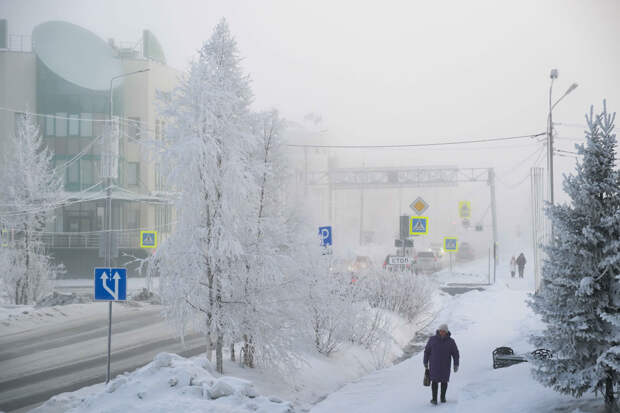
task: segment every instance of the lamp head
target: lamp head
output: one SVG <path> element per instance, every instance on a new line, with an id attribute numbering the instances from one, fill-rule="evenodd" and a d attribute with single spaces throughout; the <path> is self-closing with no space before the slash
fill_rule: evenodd
<path id="1" fill-rule="evenodd" d="M 550 78 L 553 79 L 557 79 L 558 75 L 558 70 L 556 69 L 552 69 L 550 74 Z"/>

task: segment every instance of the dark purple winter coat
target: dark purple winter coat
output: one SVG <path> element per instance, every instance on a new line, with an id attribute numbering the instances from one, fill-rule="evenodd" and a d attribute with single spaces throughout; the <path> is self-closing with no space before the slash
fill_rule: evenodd
<path id="1" fill-rule="evenodd" d="M 430 369 L 430 377 L 432 381 L 445 382 L 449 381 L 452 359 L 454 359 L 454 365 L 459 366 L 459 352 L 456 343 L 450 336 L 450 331 L 443 338 L 437 330 L 436 335 L 430 337 L 426 345 L 424 353 L 424 365 L 428 365 Z"/>

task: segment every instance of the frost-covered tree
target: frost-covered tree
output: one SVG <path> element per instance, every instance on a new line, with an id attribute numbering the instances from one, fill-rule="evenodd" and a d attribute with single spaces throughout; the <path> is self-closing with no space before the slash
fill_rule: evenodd
<path id="1" fill-rule="evenodd" d="M 167 181 L 179 194 L 175 202 L 177 221 L 176 229 L 155 255 L 149 269 L 159 272 L 161 293 L 168 316 L 182 326 L 198 315 L 207 338 L 207 357 L 212 358 L 212 347 L 215 343 L 217 371 L 223 372 L 222 351 L 226 335 L 232 330 L 235 322 L 226 302 L 231 298 L 236 273 L 244 270 L 243 247 L 248 217 L 253 216 L 248 197 L 256 192 L 256 184 L 249 169 L 249 158 L 254 149 L 254 140 L 249 131 L 249 106 L 252 101 L 248 78 L 242 74 L 236 43 L 230 33 L 226 22 L 222 20 L 200 50 L 198 59 L 193 63 L 180 85 L 167 100 L 162 114 L 168 118 L 167 149 L 162 161 Z"/>
<path id="2" fill-rule="evenodd" d="M 32 115 L 28 114 L 18 118 L 15 133 L 9 143 L 9 150 L 0 164 L 0 227 L 14 235 L 6 247 L 0 247 L 0 262 L 2 262 L 2 285 L 8 298 L 16 304 L 32 304 L 51 290 L 51 282 L 62 268 L 57 267 L 46 253 L 41 237 L 41 232 L 45 227 L 55 203 L 60 199 L 62 181 L 54 174 L 51 152 L 44 146 L 36 121 Z"/>
<path id="3" fill-rule="evenodd" d="M 579 397 L 588 390 L 602 391 L 605 395 L 606 404 L 613 410 L 614 392 L 620 377 L 620 299 L 618 285 L 620 270 L 620 177 L 615 160 L 616 140 L 614 129 L 615 114 L 608 113 L 604 102 L 602 113 L 595 115 L 592 108 L 586 117 L 588 128 L 585 145 L 577 145 L 578 151 L 583 157 L 576 167 L 576 174 L 565 178 L 564 188 L 572 203 L 550 207 L 548 211 L 554 230 L 554 238 L 546 248 L 547 258 L 544 263 L 541 291 L 534 295 L 530 304 L 547 325 L 546 330 L 531 339 L 536 345 L 552 350 L 554 357 L 547 360 L 534 360 L 533 374 L 540 382 L 557 391 Z"/>

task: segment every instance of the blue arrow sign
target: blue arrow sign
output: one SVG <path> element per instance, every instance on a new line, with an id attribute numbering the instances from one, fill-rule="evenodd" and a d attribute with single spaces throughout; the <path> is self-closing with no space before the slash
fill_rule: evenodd
<path id="1" fill-rule="evenodd" d="M 324 227 L 319 227 L 319 234 L 322 246 L 331 246 L 332 244 L 332 227 L 330 226 L 322 226 Z"/>
<path id="2" fill-rule="evenodd" d="M 94 299 L 104 301 L 122 301 L 126 300 L 127 281 L 126 272 L 126 268 L 94 268 Z"/>

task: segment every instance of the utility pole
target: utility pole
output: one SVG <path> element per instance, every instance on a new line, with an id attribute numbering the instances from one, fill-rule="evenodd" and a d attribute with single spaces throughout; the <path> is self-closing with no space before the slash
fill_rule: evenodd
<path id="1" fill-rule="evenodd" d="M 490 187 L 491 208 L 492 216 L 493 253 L 493 282 L 495 283 L 496 276 L 498 248 L 497 243 L 497 226 L 496 205 L 495 182 L 495 173 L 493 168 L 489 168 L 488 173 L 488 183 Z"/>
<path id="2" fill-rule="evenodd" d="M 104 146 L 101 164 L 101 177 L 106 179 L 106 215 L 104 219 L 105 249 L 105 268 L 111 268 L 112 242 L 112 209 L 111 186 L 113 178 L 118 178 L 118 165 L 116 161 L 118 160 L 118 142 L 114 139 L 118 137 L 113 118 L 113 86 L 115 80 L 131 75 L 149 71 L 151 69 L 147 68 L 140 70 L 122 74 L 115 76 L 110 79 L 109 95 L 109 126 L 106 139 L 107 147 Z M 107 362 L 106 383 L 109 383 L 111 374 L 111 345 L 112 323 L 112 301 L 109 301 L 108 312 L 108 335 Z"/>
<path id="3" fill-rule="evenodd" d="M 548 115 L 547 130 L 547 155 L 549 187 L 549 200 L 552 206 L 554 203 L 554 195 L 553 160 L 553 134 L 552 111 L 553 106 L 552 103 L 552 92 L 554 80 L 558 78 L 558 73 L 557 69 L 552 69 L 550 75 L 551 82 L 550 82 L 548 103 L 549 107 Z"/>
<path id="4" fill-rule="evenodd" d="M 558 69 L 551 69 L 550 76 L 551 81 L 550 83 L 548 103 L 549 107 L 548 115 L 547 136 L 547 157 L 548 175 L 549 197 L 549 201 L 551 205 L 554 205 L 554 185 L 553 150 L 553 130 L 552 111 L 559 102 L 570 93 L 578 87 L 578 83 L 572 83 L 567 90 L 556 102 L 552 104 L 552 93 L 554 80 L 558 78 Z M 553 240 L 553 225 L 549 224 L 550 239 Z"/>

